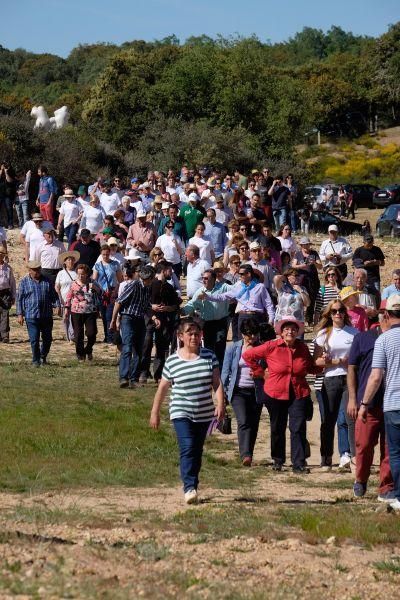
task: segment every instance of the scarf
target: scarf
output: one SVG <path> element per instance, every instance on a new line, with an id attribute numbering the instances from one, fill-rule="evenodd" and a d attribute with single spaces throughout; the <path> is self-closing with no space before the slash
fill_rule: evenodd
<path id="1" fill-rule="evenodd" d="M 258 285 L 258 281 L 254 279 L 253 278 L 249 285 L 247 285 L 243 283 L 241 283 L 241 287 L 239 295 L 238 294 L 237 299 L 239 299 L 243 297 L 244 300 L 249 300 L 250 295 L 250 291 L 257 285 Z"/>

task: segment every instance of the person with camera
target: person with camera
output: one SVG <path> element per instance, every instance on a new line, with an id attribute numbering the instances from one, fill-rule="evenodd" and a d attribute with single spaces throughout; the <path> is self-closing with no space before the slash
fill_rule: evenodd
<path id="1" fill-rule="evenodd" d="M 333 224 L 328 227 L 328 239 L 323 241 L 320 248 L 319 255 L 322 261 L 324 269 L 333 266 L 337 267 L 343 279 L 347 276 L 347 261 L 352 258 L 353 254 L 351 246 L 345 237 L 339 237 L 339 231 L 337 225 Z"/>

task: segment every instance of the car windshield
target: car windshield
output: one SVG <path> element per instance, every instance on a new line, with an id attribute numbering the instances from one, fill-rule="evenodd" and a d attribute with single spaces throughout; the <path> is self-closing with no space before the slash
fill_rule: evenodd
<path id="1" fill-rule="evenodd" d="M 399 184 L 395 184 L 391 185 L 388 185 L 386 189 L 390 191 L 395 190 L 398 188 L 399 188 Z"/>

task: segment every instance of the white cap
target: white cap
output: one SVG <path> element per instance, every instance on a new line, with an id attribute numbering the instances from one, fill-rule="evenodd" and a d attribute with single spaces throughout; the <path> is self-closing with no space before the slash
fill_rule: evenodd
<path id="1" fill-rule="evenodd" d="M 386 310 L 391 311 L 396 311 L 400 310 L 400 295 L 398 294 L 392 294 L 386 301 L 386 307 L 385 305 Z"/>
<path id="2" fill-rule="evenodd" d="M 166 202 L 163 202 L 162 205 L 162 210 L 167 209 L 169 209 L 170 203 Z"/>
<path id="3" fill-rule="evenodd" d="M 131 248 L 130 247 L 129 252 L 126 258 L 129 260 L 141 259 L 141 256 L 139 252 L 136 248 Z"/>
<path id="4" fill-rule="evenodd" d="M 333 224 L 328 227 L 328 232 L 333 231 L 338 232 L 338 228 L 337 225 Z"/>
<path id="5" fill-rule="evenodd" d="M 194 201 L 192 202 L 196 202 L 200 199 L 197 193 L 190 193 L 188 197 L 189 202 Z"/>
<path id="6" fill-rule="evenodd" d="M 120 244 L 116 237 L 111 237 L 107 240 L 107 244 L 110 246 L 111 245 L 115 245 L 119 246 Z"/>
<path id="7" fill-rule="evenodd" d="M 203 191 L 201 195 L 201 199 L 208 198 L 209 198 L 211 194 L 211 190 L 209 189 L 207 189 Z"/>

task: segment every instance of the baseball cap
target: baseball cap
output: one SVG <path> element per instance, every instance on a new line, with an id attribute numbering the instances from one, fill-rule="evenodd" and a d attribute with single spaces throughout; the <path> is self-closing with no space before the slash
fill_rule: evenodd
<path id="1" fill-rule="evenodd" d="M 251 250 L 260 249 L 261 247 L 260 243 L 256 241 L 252 241 L 254 242 L 251 242 L 249 247 L 250 249 Z"/>
<path id="2" fill-rule="evenodd" d="M 138 178 L 134 177 L 131 179 L 131 183 L 136 183 L 138 182 Z"/>
<path id="3" fill-rule="evenodd" d="M 389 311 L 399 311 L 400 309 L 400 294 L 392 294 L 386 301 L 386 310 Z"/>
<path id="4" fill-rule="evenodd" d="M 365 234 L 363 239 L 365 240 L 363 241 L 369 242 L 374 241 L 374 238 L 372 234 L 368 233 L 366 234 Z"/>
<path id="5" fill-rule="evenodd" d="M 333 231 L 338 232 L 338 228 L 337 225 L 333 224 L 328 227 L 328 232 Z"/>
<path id="6" fill-rule="evenodd" d="M 198 195 L 199 194 L 192 192 L 194 193 L 190 193 L 188 197 L 189 202 L 196 202 L 200 199 Z"/>
<path id="7" fill-rule="evenodd" d="M 81 230 L 80 235 L 82 237 L 89 237 L 91 234 L 90 230 L 86 228 L 85 228 Z"/>

